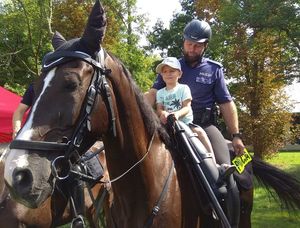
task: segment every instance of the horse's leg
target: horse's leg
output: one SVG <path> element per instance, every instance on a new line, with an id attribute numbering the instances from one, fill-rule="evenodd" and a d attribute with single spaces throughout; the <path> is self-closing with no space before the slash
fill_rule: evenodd
<path id="1" fill-rule="evenodd" d="M 240 199 L 241 203 L 240 212 L 240 218 L 239 227 L 242 228 L 251 228 L 251 214 L 253 206 L 253 188 L 249 189 L 251 190 L 241 190 L 240 193 Z"/>

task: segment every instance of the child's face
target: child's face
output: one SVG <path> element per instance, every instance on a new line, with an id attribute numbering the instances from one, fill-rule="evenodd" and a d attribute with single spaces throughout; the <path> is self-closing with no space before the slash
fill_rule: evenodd
<path id="1" fill-rule="evenodd" d="M 163 79 L 166 84 L 171 83 L 177 82 L 179 78 L 180 78 L 182 73 L 181 72 L 180 70 L 176 69 L 173 68 L 167 65 L 163 66 L 163 67 L 161 71 L 161 74 Z"/>

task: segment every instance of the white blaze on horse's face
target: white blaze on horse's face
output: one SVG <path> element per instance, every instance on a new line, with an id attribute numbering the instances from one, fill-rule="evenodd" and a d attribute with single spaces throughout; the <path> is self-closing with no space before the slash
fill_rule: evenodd
<path id="1" fill-rule="evenodd" d="M 27 150 L 19 149 L 11 149 L 8 154 L 5 163 L 4 177 L 7 183 L 10 185 L 12 184 L 12 175 L 13 171 L 17 168 L 24 168 L 28 166 L 29 165 L 28 158 L 28 154 Z M 42 97 L 46 90 L 50 85 L 51 80 L 52 80 L 55 75 L 55 72 L 56 68 L 53 68 L 47 75 L 44 80 L 44 85 L 42 91 L 36 101 L 32 107 L 31 113 L 22 129 L 20 131 L 16 138 L 16 139 L 21 140 L 31 140 L 31 139 L 33 132 L 32 124 L 35 113 L 36 110 Z"/>
<path id="2" fill-rule="evenodd" d="M 55 72 L 56 68 L 54 68 L 48 73 L 44 80 L 44 85 L 42 91 L 39 96 L 36 100 L 35 104 L 33 106 L 31 111 L 31 115 L 29 116 L 27 121 L 23 128 L 21 130 L 17 137 L 17 139 L 22 140 L 30 140 L 31 138 L 33 129 L 32 128 L 32 121 L 34 117 L 36 109 L 38 106 L 41 99 L 47 88 L 48 87 L 50 86 L 50 83 L 54 76 L 55 76 Z"/>

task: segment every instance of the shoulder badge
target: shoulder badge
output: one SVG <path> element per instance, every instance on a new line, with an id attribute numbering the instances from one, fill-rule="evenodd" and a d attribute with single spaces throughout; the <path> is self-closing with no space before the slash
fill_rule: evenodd
<path id="1" fill-rule="evenodd" d="M 205 59 L 207 60 L 207 62 L 215 64 L 219 66 L 219 67 L 223 67 L 223 65 L 219 62 L 209 59 Z"/>

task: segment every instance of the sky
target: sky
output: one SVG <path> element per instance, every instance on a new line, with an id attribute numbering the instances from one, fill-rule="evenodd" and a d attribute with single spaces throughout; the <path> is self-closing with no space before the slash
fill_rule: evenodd
<path id="1" fill-rule="evenodd" d="M 181 10 L 181 6 L 179 2 L 179 0 L 137 0 L 137 4 L 138 12 L 142 13 L 146 13 L 150 20 L 149 26 L 153 26 L 159 17 L 167 26 L 170 19 L 171 19 L 174 12 L 178 12 Z"/>
<path id="2" fill-rule="evenodd" d="M 293 112 L 295 112 L 300 113 L 300 82 L 296 83 L 296 82 L 291 85 L 286 87 L 285 90 L 286 92 L 290 97 L 291 102 L 293 103 L 295 107 L 294 106 Z"/>

